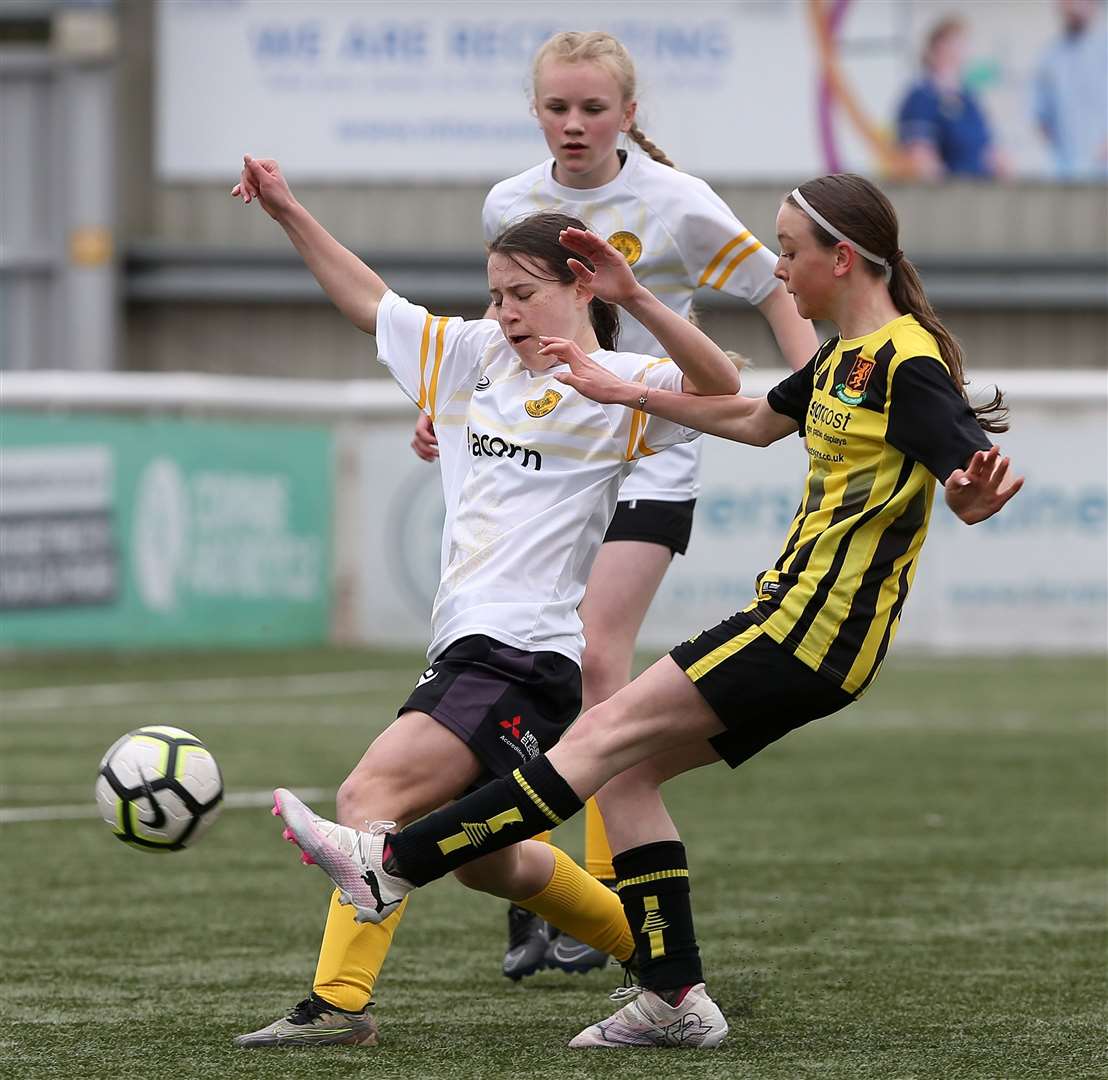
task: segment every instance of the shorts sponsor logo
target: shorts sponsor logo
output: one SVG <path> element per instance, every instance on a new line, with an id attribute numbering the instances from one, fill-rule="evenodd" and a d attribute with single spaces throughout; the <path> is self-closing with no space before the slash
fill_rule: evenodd
<path id="1" fill-rule="evenodd" d="M 428 667 L 420 676 L 416 685 L 417 688 L 422 686 L 434 679 L 438 673 L 433 667 Z"/>
<path id="2" fill-rule="evenodd" d="M 540 398 L 525 401 L 525 410 L 530 417 L 539 418 L 548 414 L 555 408 L 562 399 L 562 394 L 555 390 L 549 388 Z"/>
<path id="3" fill-rule="evenodd" d="M 517 742 L 506 735 L 500 735 L 499 740 L 521 758 L 523 762 L 529 760 L 527 755 L 519 742 Z"/>
<path id="4" fill-rule="evenodd" d="M 520 755 L 523 760 L 533 760 L 542 752 L 535 734 L 528 730 L 521 730 L 522 719 L 521 715 L 517 715 L 508 720 L 499 720 L 499 725 L 507 733 L 500 736 L 500 740 Z"/>
<path id="5" fill-rule="evenodd" d="M 608 242 L 625 257 L 628 264 L 633 266 L 641 257 L 643 250 L 643 243 L 633 232 L 621 230 L 614 233 L 608 238 Z"/>
<path id="6" fill-rule="evenodd" d="M 475 391 L 482 391 L 486 389 L 491 385 L 491 381 L 487 375 L 482 375 L 479 379 L 474 388 Z"/>
<path id="7" fill-rule="evenodd" d="M 470 451 L 473 457 L 490 457 L 505 458 L 515 461 L 523 468 L 532 467 L 536 472 L 542 469 L 542 456 L 540 452 L 508 441 L 498 436 L 473 433 L 467 426 L 467 434 Z"/>

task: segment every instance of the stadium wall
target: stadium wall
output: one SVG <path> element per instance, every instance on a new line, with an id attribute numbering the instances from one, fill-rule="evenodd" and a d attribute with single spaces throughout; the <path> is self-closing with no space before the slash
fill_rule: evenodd
<path id="1" fill-rule="evenodd" d="M 379 380 L 336 382 L 204 376 L 41 372 L 4 375 L 0 468 L 1 646 L 44 648 L 251 645 L 330 640 L 379 646 L 423 646 L 436 582 L 443 511 L 437 469 L 417 460 L 408 448 L 413 407 L 391 383 Z M 1106 380 L 1096 372 L 978 373 L 977 387 L 1000 381 L 1012 404 L 1013 430 L 1000 441 L 1027 478 L 1027 487 L 1003 514 L 975 529 L 963 527 L 938 502 L 899 647 L 974 653 L 1105 652 L 1108 648 Z M 674 561 L 639 639 L 644 649 L 661 650 L 747 603 L 755 573 L 772 562 L 792 514 L 805 463 L 798 439 L 758 451 L 706 438 L 700 498 L 689 555 Z M 746 377 L 746 392 L 764 393 L 775 377 L 758 371 Z"/>
<path id="2" fill-rule="evenodd" d="M 238 164 L 229 159 L 225 182 L 164 181 L 155 168 L 155 7 L 146 0 L 123 0 L 118 6 L 121 44 L 118 88 L 121 249 L 125 254 L 122 368 L 137 371 L 198 371 L 325 378 L 374 378 L 373 344 L 339 320 L 313 283 L 281 268 L 289 248 L 281 231 L 256 207 L 244 207 L 227 195 Z M 1025 180 L 1006 183 L 959 182 L 940 185 L 887 184 L 902 219 L 903 248 L 922 265 L 926 284 L 975 367 L 1035 369 L 1045 364 L 1102 369 L 1108 340 L 1108 207 L 1102 186 Z M 298 196 L 345 244 L 362 253 L 408 296 L 450 314 L 475 315 L 483 309 L 486 287 L 480 265 L 480 212 L 487 185 L 470 182 L 300 182 L 293 178 Z M 717 306 L 707 291 L 698 302 L 706 330 L 723 344 L 756 358 L 765 366 L 780 364 L 775 346 L 759 314 L 732 304 Z M 774 216 L 783 193 L 803 176 L 772 182 L 719 182 L 716 188 L 754 234 L 772 243 Z M 390 267 L 400 257 L 411 267 L 401 286 Z M 243 150 L 265 155 L 266 146 L 244 145 Z M 430 295 L 424 283 L 447 280 Z"/>

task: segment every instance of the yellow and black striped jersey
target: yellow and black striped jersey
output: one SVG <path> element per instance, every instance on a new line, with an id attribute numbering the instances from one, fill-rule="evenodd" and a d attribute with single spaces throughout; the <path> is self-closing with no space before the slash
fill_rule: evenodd
<path id="1" fill-rule="evenodd" d="M 811 460 L 803 497 L 776 564 L 757 578 L 757 599 L 746 609 L 771 638 L 852 694 L 860 695 L 874 678 L 894 636 L 927 530 L 936 478 L 944 481 L 955 468 L 964 467 L 973 453 L 991 445 L 941 359 L 936 340 L 910 315 L 904 315 L 866 336 L 850 340 L 835 338 L 825 343 L 809 363 L 769 392 L 771 408 L 797 421 Z"/>

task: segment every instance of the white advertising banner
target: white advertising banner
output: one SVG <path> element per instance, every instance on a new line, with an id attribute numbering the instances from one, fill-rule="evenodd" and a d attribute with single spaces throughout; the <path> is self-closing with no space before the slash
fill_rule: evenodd
<path id="1" fill-rule="evenodd" d="M 1054 400 L 1021 395 L 1013 400 L 1012 430 L 999 441 L 1028 479 L 1025 489 L 999 516 L 971 529 L 955 519 L 937 495 L 930 531 L 895 648 L 1001 653 L 1098 652 L 1108 650 L 1108 506 L 1104 388 L 1098 393 Z M 762 450 L 707 437 L 703 456 L 702 483 L 688 555 L 675 558 L 645 622 L 638 644 L 658 653 L 750 603 L 755 575 L 774 562 L 801 493 L 806 459 L 800 439 L 790 438 Z M 442 503 L 436 467 L 417 461 L 408 447 L 413 415 L 380 423 L 360 438 L 357 636 L 373 644 L 427 644 L 431 603 L 438 580 Z M 750 381 L 749 393 L 771 385 L 764 375 Z"/>
<path id="2" fill-rule="evenodd" d="M 797 177 L 847 169 L 877 173 L 889 172 L 897 106 L 918 73 L 921 41 L 940 17 L 963 15 L 970 36 L 964 76 L 981 101 L 994 137 L 1021 174 L 1047 171 L 1046 150 L 1031 111 L 1031 81 L 1040 56 L 1060 30 L 1052 4 L 938 0 L 683 0 L 678 4 L 569 0 L 555 4 L 368 2 L 349 0 L 159 0 L 156 61 L 156 154 L 158 173 L 164 180 L 229 179 L 243 153 L 277 157 L 293 178 L 346 180 L 443 179 L 494 181 L 539 161 L 547 153 L 530 109 L 530 63 L 536 48 L 554 32 L 569 29 L 606 29 L 621 39 L 634 57 L 639 75 L 640 126 L 685 169 L 714 179 Z"/>

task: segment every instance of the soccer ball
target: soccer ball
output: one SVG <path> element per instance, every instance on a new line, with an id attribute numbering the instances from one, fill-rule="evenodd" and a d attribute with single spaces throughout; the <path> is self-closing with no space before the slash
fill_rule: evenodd
<path id="1" fill-rule="evenodd" d="M 222 776 L 213 756 L 193 734 L 172 726 L 146 726 L 124 735 L 109 748 L 101 761 L 94 792 L 101 815 L 120 841 L 150 852 L 176 851 L 195 842 L 219 816 L 223 794 Z"/>

